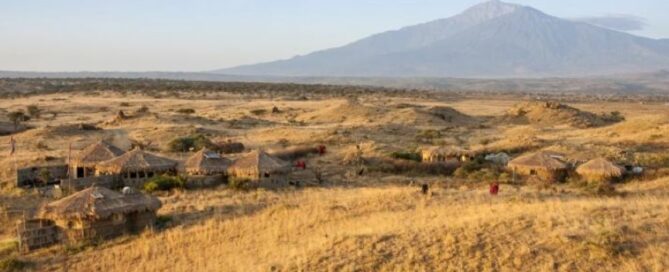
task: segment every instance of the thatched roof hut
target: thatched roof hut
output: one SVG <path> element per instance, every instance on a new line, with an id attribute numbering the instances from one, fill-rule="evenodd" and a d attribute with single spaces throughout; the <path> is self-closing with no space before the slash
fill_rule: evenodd
<path id="1" fill-rule="evenodd" d="M 194 175 L 202 175 L 221 174 L 225 173 L 232 162 L 228 159 L 223 157 L 218 153 L 209 150 L 204 148 L 199 151 L 187 159 L 185 163 L 185 169 L 187 173 Z"/>
<path id="2" fill-rule="evenodd" d="M 510 161 L 507 166 L 514 171 L 522 175 L 536 175 L 548 180 L 549 181 L 561 181 L 565 176 L 568 165 L 558 158 L 561 157 L 554 153 L 543 151 L 524 155 Z"/>
<path id="3" fill-rule="evenodd" d="M 624 169 L 621 167 L 603 158 L 598 158 L 589 161 L 579 166 L 576 170 L 577 173 L 590 181 L 609 181 L 613 179 L 622 177 L 624 174 Z"/>
<path id="4" fill-rule="evenodd" d="M 126 214 L 134 212 L 157 211 L 161 206 L 161 202 L 155 197 L 139 193 L 127 194 L 122 194 L 103 187 L 91 187 L 54 202 L 50 203 L 43 207 L 40 213 L 40 217 L 57 221 L 65 219 L 66 220 L 76 219 L 81 220 L 88 220 L 103 219 L 115 214 Z"/>
<path id="5" fill-rule="evenodd" d="M 558 159 L 556 155 L 552 153 L 542 151 L 538 152 L 524 155 L 510 161 L 509 164 L 510 167 L 525 168 L 541 169 L 552 170 L 565 169 L 568 167 L 565 163 Z"/>
<path id="6" fill-rule="evenodd" d="M 99 163 L 96 168 L 98 172 L 109 173 L 140 172 L 162 172 L 171 171 L 175 169 L 177 165 L 176 161 L 156 155 L 146 152 L 136 147 L 135 149 L 115 158 Z"/>
<path id="7" fill-rule="evenodd" d="M 257 150 L 245 155 L 238 159 L 228 168 L 228 172 L 231 176 L 244 177 L 255 179 L 270 176 L 270 174 L 285 173 L 290 170 L 290 164 L 272 156 L 263 151 Z"/>
<path id="8" fill-rule="evenodd" d="M 105 141 L 102 140 L 88 146 L 81 151 L 75 156 L 71 159 L 71 164 L 80 167 L 95 167 L 98 163 L 112 159 L 121 155 L 125 152 L 117 147 Z"/>
<path id="9" fill-rule="evenodd" d="M 91 187 L 59 200 L 48 204 L 41 209 L 39 213 L 40 218 L 53 221 L 63 234 L 61 238 L 63 242 L 76 242 L 84 240 L 93 240 L 103 238 L 112 238 L 127 233 L 131 233 L 142 230 L 153 225 L 156 217 L 156 212 L 161 206 L 161 202 L 155 197 L 136 192 L 128 188 L 124 189 L 124 193 L 119 193 L 103 187 Z"/>

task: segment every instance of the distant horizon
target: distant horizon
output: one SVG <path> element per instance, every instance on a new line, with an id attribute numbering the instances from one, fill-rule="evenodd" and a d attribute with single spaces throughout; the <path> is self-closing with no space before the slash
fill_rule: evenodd
<path id="1" fill-rule="evenodd" d="M 256 0 L 205 1 L 191 2 L 150 0 L 141 2 L 128 0 L 92 3 L 88 1 L 73 0 L 43 1 L 7 1 L 0 10 L 0 34 L 8 38 L 0 44 L 0 70 L 16 72 L 60 73 L 103 73 L 107 72 L 130 73 L 138 72 L 205 73 L 218 69 L 289 58 L 350 43 L 373 34 L 453 16 L 472 6 L 485 1 L 473 0 L 449 1 L 425 0 L 390 3 L 376 0 L 358 1 L 320 1 L 316 3 L 298 0 L 290 0 L 279 3 Z M 586 3 L 579 1 L 518 0 L 505 2 L 531 6 L 549 14 L 563 18 L 583 21 L 639 36 L 655 39 L 669 39 L 669 19 L 662 13 L 669 9 L 669 1 L 647 0 L 634 2 L 597 0 Z"/>

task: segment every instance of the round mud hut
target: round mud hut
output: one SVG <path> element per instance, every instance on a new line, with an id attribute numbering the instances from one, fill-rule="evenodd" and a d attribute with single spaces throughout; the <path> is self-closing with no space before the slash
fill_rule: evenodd
<path id="1" fill-rule="evenodd" d="M 73 178 L 82 178 L 95 175 L 97 164 L 117 157 L 123 154 L 123 150 L 105 141 L 101 140 L 86 147 L 70 160 L 70 166 L 71 172 Z"/>
<path id="2" fill-rule="evenodd" d="M 576 171 L 579 175 L 588 181 L 593 182 L 611 182 L 622 177 L 624 174 L 624 170 L 622 167 L 615 164 L 603 158 L 598 158 L 589 161 L 579 166 Z"/>
<path id="3" fill-rule="evenodd" d="M 192 175 L 206 176 L 213 175 L 226 174 L 229 166 L 231 165 L 232 161 L 226 158 L 222 157 L 219 153 L 203 148 L 187 159 L 185 163 L 185 170 L 187 174 Z"/>
<path id="4" fill-rule="evenodd" d="M 286 180 L 285 177 L 291 170 L 291 165 L 288 163 L 272 156 L 263 151 L 256 150 L 247 154 L 234 161 L 232 165 L 228 169 L 229 176 L 239 178 L 247 179 L 257 183 L 261 186 L 269 186 L 276 185 Z"/>
<path id="5" fill-rule="evenodd" d="M 177 162 L 171 159 L 166 158 L 146 152 L 138 148 L 136 148 L 116 158 L 97 164 L 96 171 L 98 175 L 120 175 L 124 185 L 138 188 L 142 187 L 147 180 L 157 175 L 168 174 L 175 174 L 177 170 Z"/>
<path id="6" fill-rule="evenodd" d="M 156 217 L 156 212 L 161 206 L 161 202 L 155 197 L 143 194 L 130 189 L 121 193 L 102 187 L 91 187 L 64 198 L 46 205 L 39 211 L 39 217 L 43 219 L 52 220 L 62 234 L 60 239 L 64 242 L 73 242 L 111 238 L 128 233 L 138 232 L 154 224 Z"/>
<path id="7" fill-rule="evenodd" d="M 555 154 L 543 151 L 535 153 L 527 154 L 519 157 L 510 161 L 507 166 L 511 170 L 518 174 L 528 176 L 536 176 L 548 182 L 560 182 L 564 180 L 567 174 L 568 165 L 558 158 L 559 156 Z"/>

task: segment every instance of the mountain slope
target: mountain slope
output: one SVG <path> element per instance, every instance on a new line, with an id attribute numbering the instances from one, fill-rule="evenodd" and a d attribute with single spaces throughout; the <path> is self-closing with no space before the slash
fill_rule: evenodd
<path id="1" fill-rule="evenodd" d="M 473 7 L 462 13 L 453 17 L 374 35 L 342 47 L 321 51 L 287 60 L 231 68 L 216 71 L 220 73 L 244 75 L 318 76 L 427 76 L 450 77 L 506 77 L 590 75 L 647 71 L 669 68 L 669 47 L 666 40 L 654 40 L 550 16 L 532 8 L 495 1 L 490 1 Z"/>

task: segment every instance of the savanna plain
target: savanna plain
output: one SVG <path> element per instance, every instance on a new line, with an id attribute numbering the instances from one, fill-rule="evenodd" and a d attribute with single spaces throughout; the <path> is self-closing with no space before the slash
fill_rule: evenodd
<path id="1" fill-rule="evenodd" d="M 0 99 L 0 120 L 5 135 L 0 137 L 0 178 L 0 259 L 4 270 L 56 271 L 669 271 L 669 104 L 661 100 L 601 99 L 579 97 L 508 94 L 473 95 L 355 87 L 334 87 L 310 85 L 264 85 L 219 83 L 222 88 L 158 81 L 140 85 L 115 82 L 92 89 L 69 88 L 81 82 L 51 80 L 65 86 L 57 91 L 24 93 Z M 67 161 L 69 154 L 101 139 L 126 149 L 139 142 L 148 150 L 181 161 L 190 154 L 169 149 L 174 138 L 202 135 L 213 142 L 242 142 L 248 150 L 276 150 L 293 146 L 327 146 L 326 154 L 305 156 L 306 166 L 319 172 L 319 182 L 281 188 L 240 190 L 224 184 L 214 188 L 177 190 L 155 193 L 163 204 L 158 212 L 162 225 L 137 234 L 75 247 L 58 245 L 25 253 L 16 251 L 16 222 L 53 200 L 33 188 L 20 188 L 15 185 L 16 168 Z M 621 164 L 643 167 L 643 173 L 628 176 L 605 187 L 591 184 L 572 174 L 564 182 L 544 183 L 512 173 L 508 168 L 483 161 L 462 162 L 451 169 L 434 169 L 412 159 L 424 149 L 435 146 L 467 150 L 484 154 L 507 153 L 512 159 L 528 152 L 547 151 L 561 154 L 569 161 L 583 161 L 603 157 Z M 7 113 L 18 111 L 28 112 L 29 106 L 34 116 L 16 126 Z M 499 193 L 491 196 L 488 185 L 499 182 Z M 10 137 L 16 141 L 16 152 L 10 157 L 10 151 Z M 420 191 L 423 184 L 430 186 L 427 195 Z M 45 85 L 42 81 L 15 83 Z"/>

